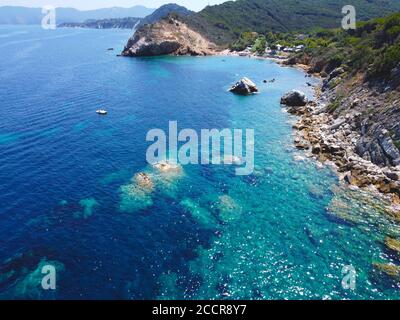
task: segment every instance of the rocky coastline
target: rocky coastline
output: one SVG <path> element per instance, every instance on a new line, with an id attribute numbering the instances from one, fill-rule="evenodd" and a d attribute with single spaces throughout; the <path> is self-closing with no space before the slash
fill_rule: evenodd
<path id="1" fill-rule="evenodd" d="M 293 126 L 295 133 L 294 143 L 297 149 L 305 150 L 307 156 L 316 160 L 320 166 L 328 165 L 335 169 L 340 180 L 353 190 L 364 189 L 371 191 L 391 201 L 390 214 L 395 221 L 400 221 L 400 155 L 389 131 L 385 127 L 384 121 L 374 122 L 366 112 L 369 104 L 380 105 L 385 103 L 387 96 L 390 92 L 383 93 L 363 82 L 352 83 L 351 88 L 349 87 L 345 97 L 341 97 L 342 91 L 346 81 L 341 78 L 344 70 L 334 70 L 328 75 L 320 86 L 315 88 L 315 101 L 310 101 L 304 106 L 286 106 L 288 113 L 299 116 L 298 120 Z M 330 85 L 332 82 L 337 84 L 343 80 L 342 87 Z M 301 64 L 300 69 L 306 69 Z M 394 104 L 399 102 L 394 100 Z"/>

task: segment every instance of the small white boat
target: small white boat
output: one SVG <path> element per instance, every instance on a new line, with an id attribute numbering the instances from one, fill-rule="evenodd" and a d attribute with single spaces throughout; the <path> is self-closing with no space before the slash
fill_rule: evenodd
<path id="1" fill-rule="evenodd" d="M 100 115 L 107 115 L 108 112 L 106 110 L 98 109 L 100 110 L 96 110 L 96 113 Z"/>

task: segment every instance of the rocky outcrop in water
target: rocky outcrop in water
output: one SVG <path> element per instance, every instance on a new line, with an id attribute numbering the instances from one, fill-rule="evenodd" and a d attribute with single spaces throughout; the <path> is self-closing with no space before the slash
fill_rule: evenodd
<path id="1" fill-rule="evenodd" d="M 248 95 L 259 92 L 257 87 L 256 84 L 249 79 L 245 77 L 244 77 L 230 88 L 229 91 L 241 95 Z"/>
<path id="2" fill-rule="evenodd" d="M 136 182 L 137 185 L 144 190 L 151 192 L 154 190 L 154 184 L 150 176 L 147 174 L 143 172 L 136 174 L 133 179 L 133 182 Z"/>
<path id="3" fill-rule="evenodd" d="M 398 155 L 398 150 L 393 138 L 395 131 L 386 130 L 384 125 L 391 125 L 394 129 L 400 122 L 393 122 L 388 118 L 375 114 L 380 122 L 373 121 L 374 117 L 369 117 L 367 112 L 372 112 L 364 105 L 364 95 L 375 97 L 370 88 L 364 90 L 360 96 L 359 87 L 354 95 L 350 94 L 346 101 L 347 108 L 340 112 L 332 112 L 332 101 L 338 97 L 330 90 L 325 91 L 316 103 L 309 103 L 304 107 L 288 108 L 288 112 L 301 116 L 300 120 L 292 127 L 297 131 L 295 142 L 297 148 L 305 150 L 310 157 L 314 157 L 322 163 L 330 163 L 337 169 L 340 179 L 352 186 L 366 188 L 373 186 L 379 191 L 389 196 L 393 204 L 393 218 L 400 222 L 400 167 L 397 163 Z M 383 96 L 375 96 L 377 100 Z M 342 104 L 335 108 L 343 108 Z M 366 124 L 371 122 L 370 127 Z"/>
<path id="4" fill-rule="evenodd" d="M 348 115 L 347 120 L 340 118 L 336 119 L 330 115 L 323 112 L 324 107 L 320 105 L 315 106 L 309 105 L 305 108 L 301 108 L 292 113 L 298 114 L 302 112 L 301 119 L 293 126 L 297 131 L 297 135 L 295 139 L 296 148 L 308 150 L 310 156 L 314 156 L 321 162 L 332 162 L 337 168 L 341 179 L 352 185 L 360 187 L 366 187 L 370 185 L 375 185 L 380 192 L 400 194 L 400 167 L 396 167 L 388 166 L 383 168 L 362 157 L 356 153 L 356 147 L 361 135 L 348 123 L 348 119 L 360 116 L 359 114 Z M 288 109 L 289 112 L 293 109 Z"/>
<path id="5" fill-rule="evenodd" d="M 288 106 L 295 107 L 300 106 L 304 106 L 306 105 L 308 101 L 304 93 L 300 91 L 296 90 L 294 90 L 285 94 L 281 99 L 281 104 Z"/>
<path id="6" fill-rule="evenodd" d="M 400 240 L 395 239 L 387 237 L 385 240 L 385 244 L 387 248 L 396 254 L 400 257 Z"/>
<path id="7" fill-rule="evenodd" d="M 205 38 L 197 32 L 192 30 L 184 23 L 172 17 L 163 19 L 154 24 L 144 26 L 139 29 L 128 42 L 122 53 L 123 56 L 131 56 L 135 57 L 146 56 L 171 55 L 188 55 L 201 56 L 214 54 L 217 48 L 217 46 Z"/>
<path id="8" fill-rule="evenodd" d="M 400 222 L 400 78 L 395 76 L 400 74 L 400 65 L 394 68 L 386 79 L 367 78 L 365 72 L 352 73 L 350 67 L 346 65 L 334 67 L 321 62 L 317 57 L 309 61 L 307 67 L 304 60 L 294 59 L 310 74 L 316 73 L 324 78 L 321 87 L 317 91 L 317 103 L 310 103 L 302 107 L 289 107 L 288 112 L 301 116 L 300 120 L 292 127 L 297 131 L 295 142 L 297 148 L 305 150 L 309 156 L 317 159 L 322 163 L 331 164 L 338 172 L 339 178 L 353 188 L 365 188 L 379 191 L 384 198 L 391 200 L 392 204 L 390 210 L 392 219 Z"/>
<path id="9" fill-rule="evenodd" d="M 397 281 L 400 280 L 400 266 L 398 266 L 392 263 L 387 263 L 389 264 L 383 263 L 373 263 L 373 267 L 375 270 L 380 272 L 388 276 L 397 280 Z"/>

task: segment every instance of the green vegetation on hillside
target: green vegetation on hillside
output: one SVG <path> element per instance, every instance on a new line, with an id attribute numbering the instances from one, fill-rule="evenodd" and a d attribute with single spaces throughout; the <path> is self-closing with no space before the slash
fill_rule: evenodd
<path id="1" fill-rule="evenodd" d="M 265 34 L 260 34 L 256 32 L 243 32 L 239 38 L 230 45 L 230 49 L 239 51 L 251 47 L 254 52 L 264 53 L 265 45 L 274 50 L 278 45 L 289 47 L 304 46 L 304 51 L 293 54 L 291 61 L 311 65 L 313 72 L 328 74 L 336 68 L 342 66 L 350 75 L 361 71 L 369 79 L 393 78 L 392 70 L 398 66 L 400 79 L 400 13 L 396 13 L 386 17 L 378 18 L 365 22 L 358 23 L 356 30 L 330 29 L 316 29 L 307 33 L 297 33 L 293 32 L 283 33 L 277 33 L 269 32 Z M 336 85 L 333 81 L 330 85 Z"/>
<path id="2" fill-rule="evenodd" d="M 267 44 L 265 36 L 258 36 L 253 46 L 252 47 L 253 52 L 255 52 L 259 54 L 261 54 L 265 53 L 266 48 L 266 44 Z"/>
<path id="3" fill-rule="evenodd" d="M 242 51 L 246 49 L 247 47 L 252 46 L 254 45 L 256 40 L 258 37 L 258 33 L 256 32 L 243 32 L 240 36 L 238 40 L 235 41 L 230 45 L 230 49 L 236 51 Z"/>
<path id="4" fill-rule="evenodd" d="M 345 31 L 341 29 L 327 30 L 321 30 L 311 33 L 308 37 L 303 40 L 293 39 L 294 44 L 303 43 L 306 47 L 304 52 L 296 55 L 297 60 L 307 62 L 306 60 L 313 60 L 314 71 L 318 72 L 322 71 L 328 73 L 337 67 L 342 66 L 351 73 L 362 72 L 366 74 L 368 79 L 377 78 L 390 78 L 392 70 L 400 64 L 400 12 L 386 17 L 359 23 L 356 30 L 351 30 Z M 286 35 L 287 39 L 291 37 Z"/>
<path id="5" fill-rule="evenodd" d="M 303 31 L 310 30 L 317 27 L 330 28 L 336 28 L 340 27 L 342 16 L 342 7 L 349 4 L 347 0 L 238 0 L 236 1 L 229 1 L 219 5 L 206 7 L 205 9 L 185 20 L 186 22 L 199 32 L 205 35 L 211 40 L 219 44 L 226 44 L 238 39 L 245 32 L 256 32 L 260 34 L 265 34 L 269 32 L 280 32 Z M 356 7 L 357 15 L 357 19 L 360 21 L 387 15 L 400 10 L 400 0 L 353 0 L 351 4 Z"/>

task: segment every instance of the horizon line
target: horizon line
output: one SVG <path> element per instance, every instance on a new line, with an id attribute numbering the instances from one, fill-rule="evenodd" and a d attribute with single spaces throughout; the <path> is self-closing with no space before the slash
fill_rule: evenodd
<path id="1" fill-rule="evenodd" d="M 141 7 L 149 9 L 157 9 L 161 7 L 149 7 L 142 5 L 134 5 L 132 6 L 127 6 L 129 7 L 123 6 L 101 7 L 100 8 L 92 9 L 79 9 L 75 7 L 72 6 L 68 7 L 61 6 L 57 7 L 54 8 L 58 9 L 74 9 L 80 11 L 91 11 L 95 10 L 108 9 L 119 8 L 128 9 L 136 7 Z M 10 7 L 13 8 L 18 8 L 37 9 L 41 9 L 45 6 L 28 6 L 8 5 L 0 5 L 0 8 Z"/>

